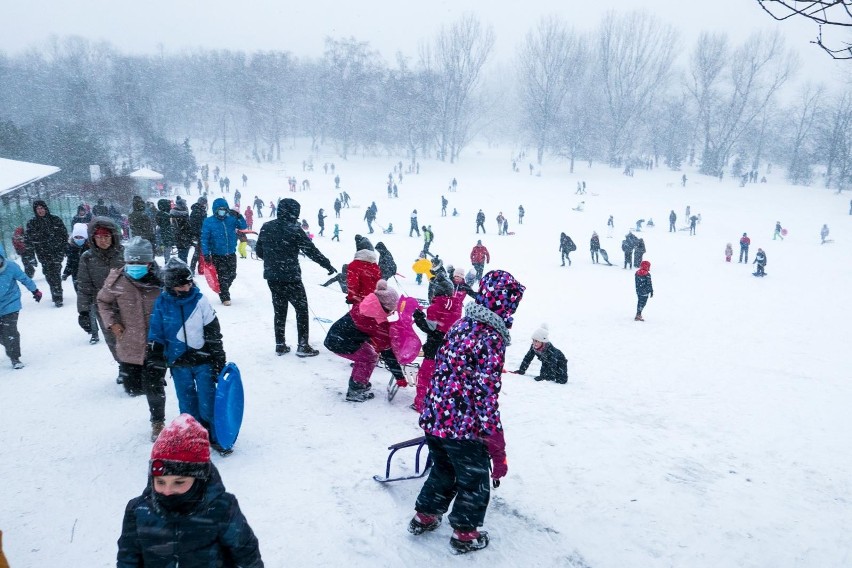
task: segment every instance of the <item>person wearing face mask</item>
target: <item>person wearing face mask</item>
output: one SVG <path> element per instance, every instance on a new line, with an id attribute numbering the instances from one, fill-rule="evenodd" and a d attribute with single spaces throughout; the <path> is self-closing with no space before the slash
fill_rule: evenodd
<path id="1" fill-rule="evenodd" d="M 213 425 L 213 415 L 216 379 L 226 363 L 219 321 L 209 301 L 195 284 L 189 267 L 178 258 L 171 258 L 161 272 L 163 291 L 154 303 L 147 337 L 148 341 L 145 358 L 145 369 L 154 374 L 162 376 L 169 367 L 171 371 L 181 413 L 190 414 L 210 432 L 211 443 L 219 452 L 223 451 L 217 443 Z M 155 422 L 152 426 L 152 442 L 156 438 L 164 424 Z"/>
<path id="2" fill-rule="evenodd" d="M 158 267 L 155 262 L 151 243 L 139 237 L 133 237 L 124 247 L 124 267 L 111 270 L 97 296 L 98 308 L 104 328 L 110 330 L 116 337 L 116 353 L 119 364 L 119 371 L 125 391 L 133 397 L 144 393 L 148 401 L 151 424 L 164 422 L 165 398 L 162 377 L 155 377 L 143 372 L 145 360 L 149 324 L 155 301 L 160 294 L 161 281 Z"/>
<path id="3" fill-rule="evenodd" d="M 244 568 L 264 568 L 258 541 L 242 512 L 235 496 L 226 491 L 219 472 L 210 459 L 207 431 L 189 415 L 183 413 L 164 429 L 153 446 L 148 467 L 148 482 L 141 495 L 129 501 L 125 509 L 120 537 L 118 541 L 117 568 L 199 567 L 230 566 Z"/>
<path id="4" fill-rule="evenodd" d="M 227 201 L 223 198 L 218 198 L 213 201 L 213 215 L 204 220 L 201 232 L 201 250 L 206 262 L 211 263 L 215 266 L 218 276 L 220 288 L 219 295 L 222 305 L 231 306 L 230 288 L 237 275 L 237 265 L 236 248 L 238 243 L 237 230 L 247 228 L 246 221 L 240 213 L 229 209 Z"/>

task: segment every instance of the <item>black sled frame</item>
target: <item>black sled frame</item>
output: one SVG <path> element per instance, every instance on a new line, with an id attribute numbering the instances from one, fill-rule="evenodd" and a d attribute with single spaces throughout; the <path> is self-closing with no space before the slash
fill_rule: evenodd
<path id="1" fill-rule="evenodd" d="M 388 447 L 390 453 L 387 460 L 385 477 L 374 475 L 373 478 L 376 482 L 384 483 L 421 478 L 427 475 L 431 466 L 431 457 L 427 454 L 422 471 L 420 470 L 421 453 L 426 445 L 426 440 L 425 435 L 417 438 L 394 444 Z M 390 476 L 392 460 L 397 450 L 417 446 L 415 457 L 415 470 L 413 475 L 393 477 Z"/>

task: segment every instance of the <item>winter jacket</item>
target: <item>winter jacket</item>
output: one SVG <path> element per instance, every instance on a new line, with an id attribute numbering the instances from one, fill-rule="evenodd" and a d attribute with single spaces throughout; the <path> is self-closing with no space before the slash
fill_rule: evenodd
<path id="1" fill-rule="evenodd" d="M 758 266 L 765 267 L 767 264 L 767 257 L 764 251 L 758 251 L 754 259 L 753 264 L 758 264 Z"/>
<path id="2" fill-rule="evenodd" d="M 132 203 L 132 211 L 128 217 L 129 228 L 131 237 L 138 236 L 147 240 L 153 244 L 155 242 L 154 229 L 149 216 L 146 210 L 146 202 L 139 196 L 134 196 Z"/>
<path id="3" fill-rule="evenodd" d="M 18 283 L 22 284 L 31 292 L 35 292 L 37 288 L 36 284 L 24 272 L 16 263 L 5 258 L 3 265 L 0 269 L 0 316 L 4 316 L 22 310 L 21 295 Z"/>
<path id="4" fill-rule="evenodd" d="M 653 288 L 651 275 L 649 271 L 651 266 L 650 262 L 643 260 L 640 265 L 640 267 L 635 273 L 635 287 L 637 296 L 644 296 L 653 295 Z"/>
<path id="5" fill-rule="evenodd" d="M 45 201 L 36 199 L 33 203 L 33 213 L 39 205 L 47 211 L 43 218 L 36 215 L 26 223 L 25 238 L 26 248 L 35 254 L 39 262 L 43 263 L 59 262 L 63 260 L 69 235 L 66 226 L 58 216 L 51 214 Z"/>
<path id="6" fill-rule="evenodd" d="M 163 291 L 155 301 L 150 320 L 147 340 L 164 347 L 162 352 L 169 367 L 194 366 L 210 362 L 216 369 L 224 368 L 226 357 L 223 347 L 220 325 L 215 312 L 210 303 L 197 286 L 193 285 L 188 295 L 184 297 L 179 297 L 169 291 Z"/>
<path id="7" fill-rule="evenodd" d="M 171 513 L 161 507 L 152 488 L 151 477 L 142 495 L 129 501 L 125 511 L 121 535 L 118 541 L 117 568 L 208 568 L 217 567 L 240 568 L 263 568 L 258 541 L 241 511 L 235 496 L 226 492 L 218 470 L 211 463 L 211 477 L 205 482 L 196 479 L 195 483 L 205 483 L 203 494 L 197 507 L 187 514 Z"/>
<path id="8" fill-rule="evenodd" d="M 740 239 L 739 243 L 742 250 L 743 249 L 747 250 L 750 245 L 750 238 L 746 236 L 744 236 Z"/>
<path id="9" fill-rule="evenodd" d="M 92 213 L 93 217 L 109 217 L 109 208 L 103 204 L 103 200 L 99 200 L 97 204 L 92 208 Z"/>
<path id="10" fill-rule="evenodd" d="M 389 280 L 395 276 L 398 268 L 391 253 L 383 243 L 377 243 L 375 249 L 379 254 L 378 265 L 380 269 L 382 279 Z"/>
<path id="11" fill-rule="evenodd" d="M 566 254 L 576 250 L 576 245 L 571 238 L 564 233 L 561 233 L 560 240 L 560 244 L 559 251 Z"/>
<path id="12" fill-rule="evenodd" d="M 223 207 L 228 208 L 227 201 L 222 198 L 216 198 L 213 203 L 213 215 L 206 218 L 203 223 L 200 243 L 203 256 L 212 255 L 225 256 L 235 254 L 237 243 L 236 229 L 247 229 L 246 220 L 237 211 L 230 211 L 221 219 L 215 214 L 216 210 Z"/>
<path id="13" fill-rule="evenodd" d="M 378 255 L 375 251 L 363 249 L 356 252 L 354 258 L 349 264 L 347 278 L 347 303 L 356 304 L 360 303 L 366 296 L 375 291 L 376 283 L 382 278 L 381 270 L 378 264 Z"/>
<path id="14" fill-rule="evenodd" d="M 112 269 L 119 269 L 124 266 L 123 253 L 123 248 L 120 242 L 120 232 L 113 220 L 107 217 L 95 217 L 89 227 L 89 234 L 93 235 L 95 230 L 100 227 L 107 227 L 112 231 L 113 235 L 111 246 L 107 249 L 99 248 L 92 237 L 89 238 L 89 250 L 85 251 L 80 257 L 77 273 L 77 312 L 88 312 L 96 302 L 96 298 L 107 277 Z"/>
<path id="15" fill-rule="evenodd" d="M 473 264 L 490 263 L 490 255 L 488 249 L 483 245 L 475 245 L 472 250 L 470 254 L 470 259 Z"/>
<path id="16" fill-rule="evenodd" d="M 70 225 L 73 229 L 74 224 L 80 223 L 88 225 L 92 219 L 92 214 L 84 210 L 78 210 L 78 214 L 71 218 Z"/>
<path id="17" fill-rule="evenodd" d="M 283 199 L 278 203 L 276 219 L 269 221 L 262 226 L 255 244 L 255 254 L 265 262 L 263 275 L 266 280 L 288 282 L 300 282 L 302 278 L 298 256 L 301 251 L 309 258 L 330 272 L 333 268 L 331 263 L 316 247 L 299 224 L 300 204 L 292 199 Z"/>
<path id="18" fill-rule="evenodd" d="M 426 434 L 442 438 L 461 440 L 474 440 L 489 436 L 502 430 L 498 401 L 506 346 L 511 342 L 508 330 L 512 323 L 512 316 L 526 288 L 505 271 L 495 270 L 485 275 L 475 301 L 465 306 L 465 316 L 452 326 L 438 350 L 435 360 L 435 371 L 431 379 L 419 422 Z"/>
<path id="19" fill-rule="evenodd" d="M 145 359 L 149 323 L 155 302 L 160 293 L 161 282 L 158 274 L 159 268 L 154 264 L 147 275 L 139 280 L 133 280 L 126 275 L 123 269 L 113 269 L 107 277 L 97 297 L 98 310 L 105 328 L 109 328 L 116 323 L 121 323 L 125 330 L 120 337 L 116 336 L 116 356 L 120 362 L 142 365 Z"/>
<path id="20" fill-rule="evenodd" d="M 159 230 L 159 245 L 165 247 L 170 247 L 175 244 L 171 222 L 171 202 L 167 199 L 160 199 L 157 203 L 156 225 Z"/>
<path id="21" fill-rule="evenodd" d="M 544 348 L 540 351 L 536 351 L 532 345 L 524 358 L 518 370 L 521 374 L 525 373 L 534 357 L 538 358 L 541 362 L 541 369 L 539 375 L 535 380 L 543 380 L 554 381 L 561 384 L 567 383 L 567 360 L 563 353 L 550 343 L 545 343 Z"/>
<path id="22" fill-rule="evenodd" d="M 484 224 L 485 220 L 485 216 L 483 212 L 481 211 L 477 213 L 476 219 L 476 223 L 479 224 Z"/>
<path id="23" fill-rule="evenodd" d="M 66 263 L 62 274 L 64 278 L 70 276 L 76 281 L 77 275 L 79 268 L 79 263 L 81 256 L 88 248 L 88 241 L 84 242 L 83 246 L 79 246 L 70 239 L 66 247 Z"/>
<path id="24" fill-rule="evenodd" d="M 592 252 L 596 252 L 600 250 L 600 243 L 599 238 L 597 235 L 593 235 L 590 240 L 590 251 Z"/>
<path id="25" fill-rule="evenodd" d="M 206 204 L 197 202 L 191 206 L 189 221 L 190 231 L 194 242 L 200 242 L 202 227 L 207 216 L 206 211 Z"/>
<path id="26" fill-rule="evenodd" d="M 178 249 L 188 249 L 193 244 L 193 232 L 189 217 L 190 213 L 183 199 L 177 200 L 175 206 L 170 213 L 170 221 L 173 243 Z"/>

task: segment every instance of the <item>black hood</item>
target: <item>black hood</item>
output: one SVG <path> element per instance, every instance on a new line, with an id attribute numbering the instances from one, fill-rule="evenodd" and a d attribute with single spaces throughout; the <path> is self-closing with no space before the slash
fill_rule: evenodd
<path id="1" fill-rule="evenodd" d="M 280 219 L 282 217 L 285 219 L 293 221 L 298 221 L 299 219 L 301 207 L 299 203 L 295 200 L 290 198 L 285 198 L 280 201 L 277 208 L 277 213 Z"/>
<path id="2" fill-rule="evenodd" d="M 169 213 L 171 209 L 171 201 L 167 199 L 160 199 L 157 203 L 157 207 L 161 212 Z"/>
<path id="3" fill-rule="evenodd" d="M 46 215 L 50 215 L 50 211 L 48 206 L 46 202 L 44 200 L 38 199 L 33 201 L 32 206 L 33 212 L 35 215 L 36 211 L 36 207 L 40 206 L 44 207 L 46 211 Z"/>
<path id="4" fill-rule="evenodd" d="M 132 207 L 133 211 L 144 211 L 146 206 L 144 199 L 137 195 L 133 197 L 132 202 Z"/>

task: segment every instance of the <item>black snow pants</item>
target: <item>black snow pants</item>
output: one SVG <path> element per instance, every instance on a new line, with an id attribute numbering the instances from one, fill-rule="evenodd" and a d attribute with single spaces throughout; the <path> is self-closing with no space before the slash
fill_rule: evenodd
<path id="1" fill-rule="evenodd" d="M 292 304 L 296 312 L 297 336 L 299 345 L 308 343 L 309 325 L 308 301 L 303 283 L 299 281 L 292 282 L 273 280 L 267 280 L 271 292 L 274 314 L 274 330 L 276 346 L 285 344 L 285 327 L 288 310 L 288 304 Z"/>

